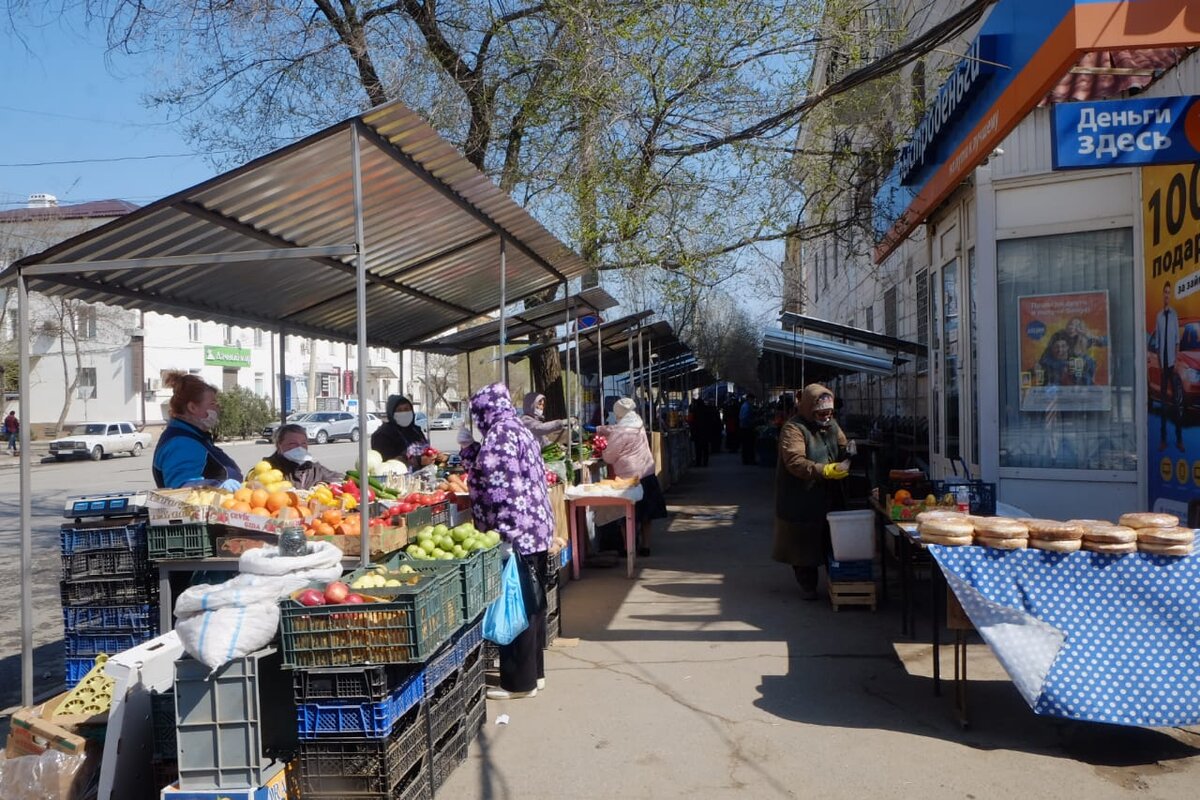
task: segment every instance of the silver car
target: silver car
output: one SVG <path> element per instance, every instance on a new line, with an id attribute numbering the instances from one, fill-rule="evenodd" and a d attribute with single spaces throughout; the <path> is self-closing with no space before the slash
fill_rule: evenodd
<path id="1" fill-rule="evenodd" d="M 274 441 L 275 434 L 280 426 L 279 420 L 274 420 L 262 429 L 261 437 L 269 441 Z M 286 419 L 287 424 L 299 423 L 308 416 L 309 412 L 299 412 L 289 415 Z"/>
<path id="2" fill-rule="evenodd" d="M 360 433 L 358 415 L 342 411 L 333 412 L 316 412 L 309 415 L 297 423 L 305 428 L 309 440 L 318 444 L 344 438 L 354 442 L 359 441 Z"/>
<path id="3" fill-rule="evenodd" d="M 462 424 L 461 415 L 454 412 L 442 412 L 430 421 L 429 426 L 430 430 L 451 430 Z"/>

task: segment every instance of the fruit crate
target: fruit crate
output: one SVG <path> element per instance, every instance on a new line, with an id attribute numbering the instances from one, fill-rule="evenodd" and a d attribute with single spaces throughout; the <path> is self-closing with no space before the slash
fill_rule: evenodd
<path id="1" fill-rule="evenodd" d="M 503 563 L 499 547 L 493 547 L 482 551 L 483 563 L 481 570 L 483 579 L 483 605 L 484 609 L 500 596 L 501 576 Z"/>
<path id="2" fill-rule="evenodd" d="M 409 772 L 404 775 L 391 790 L 384 792 L 356 793 L 349 795 L 342 792 L 328 793 L 307 791 L 303 793 L 304 800 L 432 800 L 433 792 L 430 780 L 428 763 L 429 759 L 425 756 L 410 768 Z"/>
<path id="3" fill-rule="evenodd" d="M 134 578 L 125 578 L 105 580 L 64 581 L 60 585 L 60 598 L 63 606 L 90 606 L 101 605 L 122 606 L 146 604 L 157 605 L 158 597 L 158 583 L 150 580 L 149 576 L 141 576 Z"/>
<path id="4" fill-rule="evenodd" d="M 996 506 L 996 484 L 977 480 L 958 480 L 946 481 L 931 480 L 931 492 L 939 498 L 943 498 L 947 494 L 955 494 L 958 490 L 965 488 L 969 496 L 969 512 L 975 515 L 990 516 L 995 514 Z"/>
<path id="5" fill-rule="evenodd" d="M 549 647 L 560 636 L 561 632 L 560 613 L 546 616 L 546 647 Z"/>
<path id="6" fill-rule="evenodd" d="M 458 625 L 458 592 L 454 572 L 445 571 L 436 575 L 424 575 L 417 585 L 372 590 L 371 595 L 391 598 L 385 602 L 357 605 L 305 606 L 290 598 L 280 601 L 283 662 L 286 667 L 302 669 L 358 665 L 411 663 L 424 661 L 450 637 Z"/>
<path id="7" fill-rule="evenodd" d="M 472 654 L 470 664 L 464 666 L 461 679 L 462 685 L 461 691 L 464 717 L 477 703 L 481 702 L 486 692 L 486 681 L 482 651 L 482 646 Z"/>
<path id="8" fill-rule="evenodd" d="M 211 672 L 203 663 L 184 657 L 175 662 L 175 700 L 180 789 L 232 789 L 264 785 L 277 765 L 272 761 L 277 757 L 290 758 L 297 748 L 297 735 L 290 686 L 281 672 L 279 653 L 271 647 L 231 661 Z"/>
<path id="9" fill-rule="evenodd" d="M 475 650 L 483 641 L 482 624 L 484 623 L 480 614 L 475 620 L 461 628 L 455 638 L 455 647 L 458 653 L 458 660 L 460 665 L 464 664 L 467 656 Z"/>
<path id="10" fill-rule="evenodd" d="M 467 721 L 459 718 L 452 727 L 436 740 L 433 750 L 431 761 L 433 790 L 435 794 L 446 782 L 455 769 L 466 760 L 467 728 Z"/>
<path id="11" fill-rule="evenodd" d="M 175 783 L 178 779 L 178 763 L 173 757 L 169 759 L 161 759 L 155 758 L 151 763 L 151 770 L 153 785 L 153 794 L 158 797 L 163 789 Z"/>
<path id="12" fill-rule="evenodd" d="M 547 616 L 554 613 L 558 610 L 559 589 L 558 585 L 547 587 L 545 591 L 547 605 L 546 612 Z"/>
<path id="13" fill-rule="evenodd" d="M 132 551 L 145 551 L 147 544 L 147 526 L 143 523 L 115 525 L 106 522 L 101 524 L 95 523 L 65 524 L 60 527 L 60 550 L 62 555 L 68 555 L 99 550 L 126 549 Z"/>
<path id="14" fill-rule="evenodd" d="M 429 734 L 429 742 L 436 742 L 443 738 L 444 734 L 462 719 L 463 703 L 461 674 L 457 672 L 447 678 L 431 692 L 427 689 L 426 703 L 428 716 Z"/>
<path id="15" fill-rule="evenodd" d="M 437 687 L 449 676 L 460 668 L 459 654 L 455 643 L 452 639 L 444 644 L 435 655 L 428 660 L 424 669 L 426 698 L 430 698 Z"/>
<path id="16" fill-rule="evenodd" d="M 451 507 L 449 502 L 441 502 L 428 507 L 430 511 L 430 524 L 436 525 L 441 524 L 451 527 Z"/>
<path id="17" fill-rule="evenodd" d="M 63 607 L 64 630 L 68 633 L 90 633 L 119 632 L 127 630 L 157 630 L 158 620 L 158 609 L 150 604 L 138 604 L 125 606 Z"/>
<path id="18" fill-rule="evenodd" d="M 872 559 L 849 561 L 838 561 L 829 556 L 827 563 L 827 570 L 828 580 L 832 582 L 859 581 L 868 581 L 873 580 L 873 567 L 874 563 Z"/>
<path id="19" fill-rule="evenodd" d="M 94 656 L 93 657 L 69 658 L 64 658 L 66 685 L 67 690 L 74 688 L 91 670 L 96 664 L 96 660 Z"/>
<path id="20" fill-rule="evenodd" d="M 402 553 L 389 563 L 389 567 L 394 568 L 401 563 L 408 565 L 419 573 L 432 574 L 448 570 L 454 571 L 459 594 L 459 621 L 475 618 L 486 609 L 483 579 L 484 558 L 482 553 L 478 551 L 463 559 L 443 559 L 433 560 L 413 559 Z"/>
<path id="21" fill-rule="evenodd" d="M 198 559 L 214 556 L 213 538 L 206 523 L 151 527 L 147 535 L 148 560 L 155 561 Z"/>
<path id="22" fill-rule="evenodd" d="M 405 522 L 405 526 L 411 531 L 415 531 L 421 528 L 432 524 L 432 516 L 430 507 L 426 506 L 421 506 L 403 515 Z"/>
<path id="23" fill-rule="evenodd" d="M 85 551 L 62 556 L 62 578 L 69 581 L 93 578 L 133 577 L 148 574 L 149 568 L 146 552 L 122 548 L 118 549 Z"/>
<path id="24" fill-rule="evenodd" d="M 468 708 L 464 718 L 465 720 L 465 736 L 468 749 L 470 745 L 478 736 L 482 730 L 486 720 L 486 698 L 481 694 L 476 701 L 474 705 Z"/>
<path id="25" fill-rule="evenodd" d="M 383 701 L 366 703 L 329 702 L 323 703 L 304 703 L 297 706 L 298 737 L 303 740 L 330 737 L 351 737 L 386 738 L 407 712 L 423 701 L 425 692 L 424 673 L 417 671 L 408 680 L 397 687 Z"/>
<path id="26" fill-rule="evenodd" d="M 362 667 L 345 667 L 320 670 L 297 670 L 293 672 L 294 697 L 297 704 L 317 702 L 355 702 L 360 703 L 383 702 L 397 688 L 422 671 L 420 667 L 404 665 L 379 665 Z"/>
<path id="27" fill-rule="evenodd" d="M 499 669 L 500 646 L 493 642 L 485 640 L 483 646 L 483 658 L 485 671 L 494 672 Z"/>
<path id="28" fill-rule="evenodd" d="M 423 768 L 427 761 L 428 748 L 426 707 L 419 703 L 404 715 L 388 737 L 379 739 L 309 740 L 300 742 L 301 785 L 303 798 L 322 796 L 344 798 L 352 796 L 400 797 L 389 793 L 416 767 Z"/>
<path id="29" fill-rule="evenodd" d="M 68 658 L 93 658 L 97 655 L 114 655 L 144 643 L 158 635 L 151 629 L 131 632 L 110 632 L 90 634 L 68 633 L 64 635 L 64 655 Z"/>
<path id="30" fill-rule="evenodd" d="M 153 758 L 157 761 L 171 761 L 173 773 L 170 782 L 174 782 L 178 775 L 177 756 L 177 747 L 175 717 L 175 698 L 173 690 L 166 692 L 150 692 L 151 719 L 153 732 Z"/>

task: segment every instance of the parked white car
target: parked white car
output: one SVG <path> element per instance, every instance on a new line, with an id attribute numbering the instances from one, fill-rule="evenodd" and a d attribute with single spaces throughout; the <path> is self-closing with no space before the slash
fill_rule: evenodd
<path id="1" fill-rule="evenodd" d="M 358 415 L 347 412 L 314 412 L 298 422 L 306 431 L 309 441 L 321 444 L 340 438 L 346 438 L 356 443 L 360 437 Z"/>
<path id="2" fill-rule="evenodd" d="M 459 427 L 462 423 L 462 418 L 460 414 L 453 412 L 442 412 L 430 421 L 429 426 L 430 430 L 451 430 Z"/>
<path id="3" fill-rule="evenodd" d="M 76 425 L 68 435 L 50 442 L 49 446 L 50 454 L 60 461 L 70 458 L 88 457 L 95 462 L 106 456 L 118 453 L 127 453 L 132 456 L 138 456 L 150 444 L 151 438 L 150 434 L 138 431 L 131 422 L 95 422 Z"/>

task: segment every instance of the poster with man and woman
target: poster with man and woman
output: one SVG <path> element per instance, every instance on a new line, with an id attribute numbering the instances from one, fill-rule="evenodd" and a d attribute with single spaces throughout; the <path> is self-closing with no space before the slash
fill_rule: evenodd
<path id="1" fill-rule="evenodd" d="M 1111 408 L 1108 293 L 1104 291 L 1078 292 L 1022 296 L 1018 298 L 1020 330 L 1021 400 L 1021 411 L 1107 411 Z"/>

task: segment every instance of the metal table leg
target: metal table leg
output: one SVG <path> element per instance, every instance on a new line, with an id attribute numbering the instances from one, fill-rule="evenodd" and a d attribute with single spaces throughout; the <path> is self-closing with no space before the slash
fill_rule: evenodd
<path id="1" fill-rule="evenodd" d="M 930 570 L 932 631 L 933 683 L 935 696 L 941 696 L 940 657 L 940 636 L 942 612 L 945 597 L 946 585 L 940 569 L 935 559 L 930 558 Z"/>

